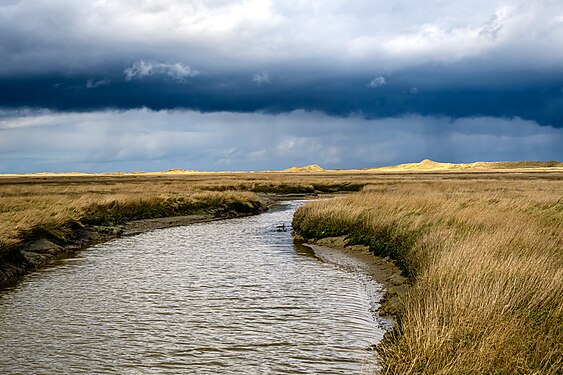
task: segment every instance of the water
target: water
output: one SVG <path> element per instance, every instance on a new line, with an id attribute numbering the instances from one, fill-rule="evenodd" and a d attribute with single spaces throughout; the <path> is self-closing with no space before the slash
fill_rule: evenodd
<path id="1" fill-rule="evenodd" d="M 374 352 L 367 349 L 381 340 L 385 325 L 373 312 L 380 295 L 380 286 L 365 275 L 316 258 L 308 248 L 295 246 L 289 231 L 276 231 L 279 225 L 289 226 L 297 202 L 291 202 L 281 208 L 258 216 L 165 229 L 119 239 L 87 249 L 75 257 L 59 261 L 57 265 L 32 274 L 16 287 L 0 292 L 0 373 L 99 373 L 142 374 L 162 373 L 219 374 L 239 373 L 262 374 L 359 374 L 372 372 L 377 366 Z"/>

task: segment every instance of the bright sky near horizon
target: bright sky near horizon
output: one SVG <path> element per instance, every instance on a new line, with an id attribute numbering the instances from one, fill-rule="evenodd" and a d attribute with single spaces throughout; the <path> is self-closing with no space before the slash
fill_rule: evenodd
<path id="1" fill-rule="evenodd" d="M 211 170 L 262 170 L 317 163 L 327 168 L 360 168 L 417 161 L 427 158 L 450 162 L 563 159 L 563 2 L 559 0 L 431 0 L 422 2 L 413 0 L 196 0 L 123 0 L 79 2 L 68 0 L 0 0 L 0 172 L 155 170 L 177 168 Z"/>

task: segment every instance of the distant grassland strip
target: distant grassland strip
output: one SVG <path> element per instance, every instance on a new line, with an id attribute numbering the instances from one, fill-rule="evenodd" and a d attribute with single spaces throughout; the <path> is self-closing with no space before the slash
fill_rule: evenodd
<path id="1" fill-rule="evenodd" d="M 62 245 L 83 225 L 117 225 L 133 220 L 185 215 L 222 215 L 227 212 L 248 213 L 261 211 L 265 203 L 256 193 L 272 194 L 316 193 L 360 190 L 370 180 L 360 177 L 339 175 L 335 178 L 324 176 L 313 176 L 297 174 L 263 173 L 218 173 L 214 174 L 167 175 L 63 176 L 65 175 L 0 177 L 0 256 L 9 249 L 19 246 L 22 242 L 39 238 L 45 238 Z"/>
<path id="2" fill-rule="evenodd" d="M 331 200 L 308 203 L 295 213 L 293 225 L 295 230 L 307 239 L 347 235 L 352 243 L 366 244 L 375 254 L 392 257 L 413 282 L 413 286 L 403 301 L 395 331 L 383 341 L 378 350 L 384 361 L 384 374 L 560 374 L 563 366 L 563 181 L 559 180 L 472 180 L 435 181 L 403 181 L 399 184 L 384 182 L 365 187 L 363 192 Z"/>

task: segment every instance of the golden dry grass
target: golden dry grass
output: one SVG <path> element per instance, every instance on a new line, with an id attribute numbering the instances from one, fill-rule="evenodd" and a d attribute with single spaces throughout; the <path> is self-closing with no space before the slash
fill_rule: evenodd
<path id="1" fill-rule="evenodd" d="M 85 223 L 114 224 L 136 219 L 203 213 L 210 214 L 231 209 L 245 211 L 245 206 L 256 206 L 260 200 L 254 193 L 268 193 L 287 194 L 359 190 L 365 183 L 363 178 L 340 176 L 335 179 L 325 176 L 312 176 L 299 174 L 261 173 L 178 173 L 149 174 L 65 175 L 40 175 L 0 176 L 0 256 L 2 251 L 11 248 L 32 237 L 44 236 L 64 241 L 77 227 Z"/>
<path id="2" fill-rule="evenodd" d="M 363 192 L 328 202 L 319 202 L 307 205 L 295 215 L 295 226 L 308 237 L 349 234 L 352 241 L 367 244 L 380 254 L 392 256 L 415 282 L 411 292 L 405 299 L 396 336 L 379 348 L 386 364 L 385 373 L 425 373 L 430 374 L 463 373 L 556 373 L 560 369 L 563 337 L 562 284 L 563 175 L 559 173 L 364 173 L 360 172 L 286 173 L 270 173 L 169 174 L 86 176 L 34 176 L 0 177 L 0 250 L 12 246 L 37 229 L 63 237 L 73 230 L 72 224 L 78 222 L 120 222 L 138 218 L 205 212 L 228 208 L 232 204 L 256 204 L 258 198 L 250 192 L 277 193 L 352 191 L 364 188 Z"/>
<path id="3" fill-rule="evenodd" d="M 0 250 L 11 248 L 30 237 L 46 235 L 64 241 L 76 227 L 85 224 L 113 225 L 137 219 L 194 214 L 214 214 L 230 210 L 241 212 L 257 210 L 263 203 L 256 195 L 248 192 L 234 191 L 217 192 L 196 190 L 185 184 L 170 185 L 166 184 L 140 184 L 130 183 L 107 185 L 103 183 L 91 184 L 32 184 L 0 185 Z"/>
<path id="4" fill-rule="evenodd" d="M 337 171 L 339 172 L 303 173 L 282 173 L 278 172 L 248 173 L 144 173 L 92 175 L 83 174 L 69 175 L 38 175 L 0 176 L 0 250 L 18 243 L 34 227 L 55 229 L 70 221 L 81 220 L 86 214 L 91 215 L 95 207 L 111 205 L 115 201 L 123 205 L 129 202 L 134 206 L 142 207 L 149 199 L 153 206 L 172 206 L 174 199 L 200 192 L 247 192 L 279 194 L 306 193 L 326 193 L 344 191 L 358 191 L 368 184 L 396 184 L 407 181 L 461 180 L 479 178 L 491 180 L 536 179 L 560 179 L 562 174 L 528 173 L 517 174 L 507 173 L 426 173 L 422 174 L 370 173 L 358 171 Z M 197 195 L 198 199 L 216 198 L 221 195 Z M 157 215 L 149 210 L 144 213 L 149 217 Z M 134 215 L 137 219 L 142 217 L 142 212 L 138 212 Z M 115 212 L 119 211 L 114 203 Z M 178 214 L 171 211 L 169 215 Z"/>
<path id="5" fill-rule="evenodd" d="M 348 234 L 352 242 L 368 244 L 376 253 L 394 258 L 415 283 L 403 302 L 396 332 L 382 344 L 379 351 L 385 361 L 385 374 L 556 374 L 562 372 L 563 344 L 563 180 L 529 180 L 495 181 L 489 180 L 404 182 L 400 184 L 383 183 L 366 187 L 363 192 L 334 200 L 310 203 L 298 211 L 294 218 L 294 227 L 307 238 Z"/>

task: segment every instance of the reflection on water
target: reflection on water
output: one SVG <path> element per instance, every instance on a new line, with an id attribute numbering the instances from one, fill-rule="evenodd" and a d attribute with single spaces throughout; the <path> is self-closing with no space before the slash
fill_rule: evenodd
<path id="1" fill-rule="evenodd" d="M 368 348 L 382 338 L 383 328 L 372 312 L 380 286 L 362 276 L 316 259 L 308 248 L 294 246 L 290 231 L 279 231 L 278 225 L 289 227 L 297 201 L 282 208 L 259 216 L 159 230 L 102 244 L 84 251 L 76 257 L 60 261 L 58 265 L 30 275 L 17 287 L 0 292 L 0 373 L 247 373 L 313 374 L 361 373 L 373 370 L 375 355 Z"/>

